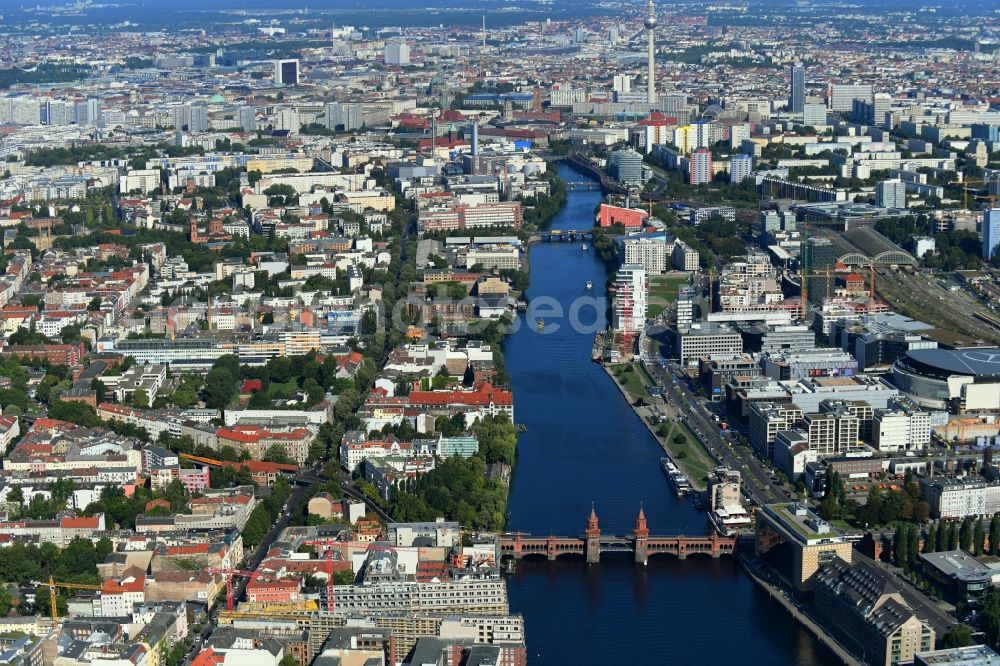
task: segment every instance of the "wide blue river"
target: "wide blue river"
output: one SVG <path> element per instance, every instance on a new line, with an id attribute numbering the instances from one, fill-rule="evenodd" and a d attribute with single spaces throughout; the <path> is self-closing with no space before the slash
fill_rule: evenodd
<path id="1" fill-rule="evenodd" d="M 515 397 L 515 421 L 524 424 L 508 507 L 508 528 L 540 535 L 582 535 L 593 503 L 605 534 L 629 534 L 642 504 L 652 534 L 705 534 L 708 528 L 704 514 L 695 510 L 688 501 L 675 498 L 659 468 L 660 448 L 600 367 L 590 361 L 593 328 L 580 332 L 570 325 L 568 314 L 574 301 L 587 295 L 586 282 L 593 282 L 593 297 L 604 297 L 605 269 L 591 248 L 585 251 L 580 243 L 538 243 L 530 249 L 531 286 L 527 294 L 545 321 L 543 333 L 523 320 L 505 344 L 505 358 Z M 524 614 L 529 664 L 759 664 L 834 665 L 836 659 L 750 581 L 733 560 L 694 557 L 681 562 L 668 556 L 654 557 L 645 568 L 622 556 L 604 556 L 600 564 L 588 567 L 581 559 L 525 560 L 508 580 L 511 611 Z M 552 223 L 553 230 L 591 228 L 600 191 L 571 191 L 566 205 Z M 567 181 L 583 181 L 589 178 L 563 165 L 559 174 Z M 580 318 L 585 325 L 594 321 L 594 308 L 585 307 Z M 546 302 L 557 304 L 567 315 L 560 318 Z"/>

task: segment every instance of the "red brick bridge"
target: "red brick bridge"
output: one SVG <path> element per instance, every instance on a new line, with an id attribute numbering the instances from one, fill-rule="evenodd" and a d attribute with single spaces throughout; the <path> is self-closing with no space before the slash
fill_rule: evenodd
<path id="1" fill-rule="evenodd" d="M 707 536 L 650 536 L 644 512 L 641 507 L 632 535 L 626 536 L 602 535 L 595 509 L 591 511 L 584 537 L 536 537 L 522 533 L 507 533 L 500 537 L 500 557 L 518 559 L 531 556 L 543 556 L 552 561 L 564 555 L 584 557 L 587 563 L 598 563 L 603 552 L 632 552 L 637 563 L 645 564 L 651 555 L 668 554 L 683 560 L 690 555 L 704 555 L 717 558 L 723 555 L 732 555 L 736 548 L 737 538 L 722 536 L 715 532 Z"/>

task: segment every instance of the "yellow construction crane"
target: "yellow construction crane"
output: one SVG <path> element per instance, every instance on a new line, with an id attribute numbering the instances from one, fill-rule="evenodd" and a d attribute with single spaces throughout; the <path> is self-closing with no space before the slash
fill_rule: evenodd
<path id="1" fill-rule="evenodd" d="M 980 179 L 966 179 L 962 180 L 958 180 L 950 181 L 949 184 L 955 184 L 962 185 L 963 197 L 963 208 L 968 209 L 968 197 L 969 191 L 978 188 L 972 188 L 967 186 L 973 184 L 986 185 L 987 181 Z"/>
<path id="2" fill-rule="evenodd" d="M 803 273 L 801 279 L 801 297 L 802 301 L 801 308 L 801 318 L 805 320 L 807 313 L 807 304 L 808 300 L 807 289 L 807 283 L 808 279 L 813 277 L 826 279 L 826 298 L 828 301 L 831 297 L 831 286 L 833 271 L 829 266 L 824 272 L 814 273 Z"/>
<path id="3" fill-rule="evenodd" d="M 98 591 L 102 589 L 100 585 L 74 583 L 56 582 L 51 575 L 48 582 L 50 601 L 50 610 L 54 630 L 57 625 L 58 619 L 57 594 L 56 589 L 60 588 L 78 590 L 93 590 Z"/>

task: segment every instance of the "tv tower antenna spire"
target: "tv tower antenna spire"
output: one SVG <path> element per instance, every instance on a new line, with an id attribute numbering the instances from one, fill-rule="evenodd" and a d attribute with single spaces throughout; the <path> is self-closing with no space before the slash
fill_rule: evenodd
<path id="1" fill-rule="evenodd" d="M 658 23 L 655 13 L 654 0 L 649 0 L 647 15 L 644 20 L 644 26 L 647 32 L 647 84 L 648 88 L 647 97 L 647 103 L 651 105 L 656 103 L 655 76 L 655 29 Z"/>

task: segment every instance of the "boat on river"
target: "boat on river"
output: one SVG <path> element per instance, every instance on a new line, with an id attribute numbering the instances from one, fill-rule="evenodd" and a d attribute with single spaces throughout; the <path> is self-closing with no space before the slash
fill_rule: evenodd
<path id="1" fill-rule="evenodd" d="M 538 319 L 537 322 L 536 326 L 539 331 L 543 330 L 545 326 L 545 324 L 544 319 Z"/>
<path id="2" fill-rule="evenodd" d="M 592 281 L 587 280 L 589 281 L 586 282 L 586 288 L 588 291 L 592 290 L 593 286 Z"/>
<path id="3" fill-rule="evenodd" d="M 587 251 L 588 249 L 588 247 L 586 243 L 585 242 L 582 246 L 583 251 Z"/>
<path id="4" fill-rule="evenodd" d="M 669 458 L 662 457 L 660 463 L 663 471 L 678 497 L 683 496 L 692 490 L 690 483 L 687 478 L 672 462 Z"/>

